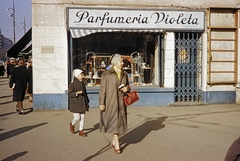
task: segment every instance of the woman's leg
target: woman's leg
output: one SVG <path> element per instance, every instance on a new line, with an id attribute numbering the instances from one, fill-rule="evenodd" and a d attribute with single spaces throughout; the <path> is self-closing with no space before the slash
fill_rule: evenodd
<path id="1" fill-rule="evenodd" d="M 20 115 L 21 114 L 25 114 L 23 107 L 23 103 L 21 101 L 17 101 L 17 107 Z"/>
<path id="2" fill-rule="evenodd" d="M 32 98 L 33 94 L 29 94 L 29 102 L 33 102 L 33 96 Z"/>
<path id="3" fill-rule="evenodd" d="M 79 131 L 82 131 L 84 127 L 85 115 L 85 113 L 80 113 L 80 118 L 79 127 Z"/>
<path id="4" fill-rule="evenodd" d="M 120 154 L 121 153 L 119 139 L 119 134 L 115 133 L 114 132 L 113 137 L 112 144 L 114 149 L 116 153 Z"/>
<path id="5" fill-rule="evenodd" d="M 76 123 L 80 118 L 80 114 L 78 113 L 73 113 L 73 120 L 71 121 L 69 125 L 70 125 L 70 132 L 74 134 L 75 132 L 74 126 Z"/>
<path id="6" fill-rule="evenodd" d="M 73 126 L 77 123 L 76 122 L 80 120 L 80 113 L 73 113 L 73 118 L 72 122 L 71 122 Z"/>
<path id="7" fill-rule="evenodd" d="M 79 128 L 79 135 L 84 137 L 88 136 L 83 132 L 84 127 L 85 115 L 85 113 L 81 113 L 80 115 Z"/>
<path id="8" fill-rule="evenodd" d="M 20 112 L 21 111 L 23 110 L 23 103 L 21 101 L 17 101 L 17 106 Z"/>

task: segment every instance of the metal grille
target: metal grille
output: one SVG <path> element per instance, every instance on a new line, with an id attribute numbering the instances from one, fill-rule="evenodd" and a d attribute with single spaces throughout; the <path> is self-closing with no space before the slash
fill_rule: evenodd
<path id="1" fill-rule="evenodd" d="M 202 33 L 185 33 L 181 32 L 175 34 L 175 100 L 176 102 L 185 101 L 199 101 L 201 96 L 201 66 L 202 44 L 202 39 L 201 37 Z"/>

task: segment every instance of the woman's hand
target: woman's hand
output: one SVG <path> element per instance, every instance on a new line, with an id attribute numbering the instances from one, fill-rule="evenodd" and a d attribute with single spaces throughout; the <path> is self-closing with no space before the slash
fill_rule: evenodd
<path id="1" fill-rule="evenodd" d="M 129 90 L 128 86 L 123 87 L 121 90 L 124 94 L 125 93 Z"/>
<path id="2" fill-rule="evenodd" d="M 99 108 L 102 112 L 103 111 L 105 110 L 105 105 L 100 105 Z"/>
<path id="3" fill-rule="evenodd" d="M 127 87 L 123 87 L 121 90 L 123 91 L 121 92 L 125 92 L 123 93 L 127 92 Z"/>
<path id="4" fill-rule="evenodd" d="M 78 95 L 84 93 L 81 91 L 79 91 L 75 93 Z"/>

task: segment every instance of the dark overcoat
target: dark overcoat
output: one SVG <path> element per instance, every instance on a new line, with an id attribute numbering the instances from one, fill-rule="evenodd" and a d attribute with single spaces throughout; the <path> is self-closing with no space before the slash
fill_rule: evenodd
<path id="1" fill-rule="evenodd" d="M 86 86 L 83 81 L 80 81 L 76 78 L 74 78 L 74 81 L 70 83 L 68 91 L 68 95 L 70 99 L 70 112 L 76 113 L 80 113 L 85 112 L 89 110 L 89 102 L 90 102 L 87 94 L 86 87 Z M 83 93 L 78 95 L 75 93 L 79 91 L 83 91 Z"/>
<path id="2" fill-rule="evenodd" d="M 18 65 L 20 66 L 15 66 L 11 71 L 11 75 L 9 83 L 9 87 L 12 88 L 13 86 L 14 83 L 15 85 L 13 91 L 13 101 L 22 101 L 24 100 L 26 91 L 27 85 L 29 81 L 29 74 L 28 70 L 25 65 Z"/>
<path id="3" fill-rule="evenodd" d="M 4 66 L 2 65 L 0 65 L 0 76 L 4 76 L 5 70 Z"/>
<path id="4" fill-rule="evenodd" d="M 7 75 L 11 75 L 11 71 L 14 67 L 15 65 L 14 64 L 10 62 L 10 63 L 7 64 Z"/>
<path id="5" fill-rule="evenodd" d="M 100 130 L 101 132 L 114 133 L 122 134 L 127 131 L 127 109 L 125 105 L 124 104 L 123 97 L 123 93 L 119 90 L 119 86 L 122 84 L 129 86 L 128 76 L 127 72 L 126 72 L 122 70 L 120 80 L 118 79 L 117 74 L 113 68 L 109 69 L 109 70 L 104 72 L 101 77 L 101 81 L 99 95 L 99 104 L 101 105 L 105 105 L 105 110 L 100 112 Z"/>
<path id="6" fill-rule="evenodd" d="M 29 75 L 29 79 L 28 88 L 28 92 L 29 94 L 33 94 L 33 79 L 32 70 L 32 66 L 30 66 L 28 67 Z"/>

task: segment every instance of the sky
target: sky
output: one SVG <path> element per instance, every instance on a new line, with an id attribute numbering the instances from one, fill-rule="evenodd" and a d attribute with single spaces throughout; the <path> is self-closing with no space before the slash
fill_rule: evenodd
<path id="1" fill-rule="evenodd" d="M 13 41 L 15 41 L 14 40 L 13 18 L 9 15 L 14 12 L 13 11 L 13 10 L 9 8 L 13 8 L 13 1 L 14 1 L 15 15 L 15 35 L 16 43 L 24 34 L 24 16 L 25 18 L 25 27 L 26 33 L 32 26 L 32 5 L 31 7 L 32 0 L 4 0 L 0 0 L 0 24 L 1 34 L 5 37 Z"/>

